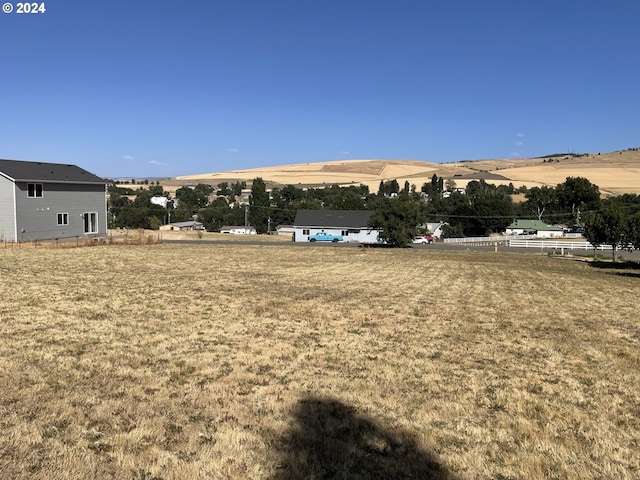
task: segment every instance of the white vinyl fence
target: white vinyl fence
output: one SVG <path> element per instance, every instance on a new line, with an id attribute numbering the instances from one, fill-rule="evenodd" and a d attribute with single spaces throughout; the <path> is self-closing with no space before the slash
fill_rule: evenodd
<path id="1" fill-rule="evenodd" d="M 442 240 L 444 243 L 463 244 L 495 244 L 493 243 L 506 244 L 511 241 L 530 240 L 540 240 L 542 239 L 535 234 L 528 235 L 515 235 L 501 236 L 479 237 L 446 238 Z M 578 233 L 565 233 L 561 239 L 578 238 L 582 238 L 582 235 Z"/>
<path id="2" fill-rule="evenodd" d="M 591 243 L 587 242 L 566 241 L 544 240 L 510 240 L 508 244 L 510 247 L 525 248 L 549 249 L 562 250 L 594 250 L 594 247 Z M 612 250 L 612 245 L 600 245 L 595 249 L 600 250 Z"/>
<path id="3" fill-rule="evenodd" d="M 534 234 L 532 235 L 522 235 L 481 237 L 473 237 L 451 238 L 445 238 L 443 243 L 464 244 L 480 244 L 484 243 L 488 244 L 508 242 L 508 241 L 518 239 L 534 239 L 539 238 Z"/>

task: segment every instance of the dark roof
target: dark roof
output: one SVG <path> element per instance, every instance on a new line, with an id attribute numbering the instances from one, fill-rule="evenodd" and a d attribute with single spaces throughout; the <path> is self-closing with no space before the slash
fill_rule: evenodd
<path id="1" fill-rule="evenodd" d="M 294 226 L 299 227 L 313 227 L 362 228 L 368 226 L 369 219 L 373 212 L 368 210 L 298 210 L 294 222 Z"/>
<path id="2" fill-rule="evenodd" d="M 172 223 L 169 225 L 180 227 L 188 227 L 192 226 L 203 225 L 201 222 L 193 221 L 183 221 L 185 222 L 180 222 Z"/>
<path id="3" fill-rule="evenodd" d="M 75 165 L 11 160 L 6 160 L 0 159 L 0 175 L 4 175 L 14 181 L 30 181 L 48 183 L 73 183 L 106 184 L 105 180 Z"/>

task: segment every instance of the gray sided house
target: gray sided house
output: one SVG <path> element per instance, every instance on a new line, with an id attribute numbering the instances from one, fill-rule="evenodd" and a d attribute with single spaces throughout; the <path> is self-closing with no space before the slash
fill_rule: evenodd
<path id="1" fill-rule="evenodd" d="M 0 241 L 16 242 L 90 236 L 104 236 L 107 232 L 106 180 L 74 165 L 8 160 L 0 160 Z"/>
<path id="2" fill-rule="evenodd" d="M 309 242 L 309 235 L 315 235 L 323 232 L 335 236 L 342 236 L 344 242 L 354 242 L 366 244 L 374 244 L 379 243 L 378 235 L 379 231 L 368 226 L 369 220 L 373 212 L 366 210 L 298 210 L 294 222 L 294 242 Z"/>

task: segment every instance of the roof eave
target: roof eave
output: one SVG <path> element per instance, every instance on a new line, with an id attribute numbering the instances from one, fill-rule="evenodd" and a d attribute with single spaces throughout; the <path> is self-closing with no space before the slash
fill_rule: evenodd
<path id="1" fill-rule="evenodd" d="M 106 181 L 83 181 L 61 180 L 37 179 L 33 178 L 22 178 L 18 179 L 12 179 L 13 181 L 18 182 L 26 182 L 54 184 L 70 184 L 93 185 L 106 185 Z"/>

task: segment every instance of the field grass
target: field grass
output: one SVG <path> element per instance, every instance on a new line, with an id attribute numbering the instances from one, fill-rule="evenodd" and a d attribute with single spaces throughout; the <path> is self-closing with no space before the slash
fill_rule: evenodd
<path id="1" fill-rule="evenodd" d="M 352 248 L 232 245 L 194 246 L 160 244 L 61 249 L 0 249 L 0 383 L 0 479 L 350 479 L 389 478 L 494 479 L 631 479 L 640 477 L 640 333 L 637 313 L 640 276 L 596 267 L 586 262 L 526 254 L 443 252 L 424 249 L 366 250 Z"/>

